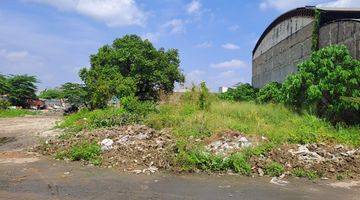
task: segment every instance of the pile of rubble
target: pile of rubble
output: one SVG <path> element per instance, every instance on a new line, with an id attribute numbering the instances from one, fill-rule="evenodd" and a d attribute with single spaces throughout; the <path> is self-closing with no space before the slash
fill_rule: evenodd
<path id="1" fill-rule="evenodd" d="M 161 169 L 166 169 L 170 167 L 169 150 L 173 150 L 174 143 L 168 130 L 157 131 L 144 125 L 129 125 L 127 126 L 117 127 L 109 129 L 102 129 L 90 132 L 79 132 L 76 136 L 66 140 L 60 140 L 50 141 L 52 149 L 55 153 L 59 149 L 67 149 L 73 144 L 83 141 L 98 141 L 98 143 L 101 147 L 102 153 L 102 166 L 110 168 L 111 167 L 115 167 L 124 171 L 128 171 L 136 173 L 153 173 Z"/>
<path id="2" fill-rule="evenodd" d="M 279 148 L 273 150 L 266 155 L 250 159 L 254 167 L 255 165 L 254 171 L 261 171 L 269 162 L 275 161 L 282 164 L 285 168 L 285 170 L 289 172 L 293 169 L 298 168 L 320 172 L 324 177 L 332 177 L 341 173 L 345 173 L 350 176 L 358 176 L 360 173 L 360 149 L 353 149 L 340 145 L 311 144 L 304 145 L 284 145 Z"/>
<path id="3" fill-rule="evenodd" d="M 250 147 L 256 145 L 256 144 L 255 140 L 251 140 L 248 138 L 244 136 L 244 134 L 238 132 L 228 131 L 230 132 L 226 132 L 219 134 L 217 134 L 213 136 L 207 141 L 207 145 L 205 147 L 206 149 L 214 154 L 218 155 L 222 155 L 225 156 L 230 154 L 233 152 L 238 151 L 243 148 Z M 267 138 L 263 138 L 261 139 L 265 139 Z"/>

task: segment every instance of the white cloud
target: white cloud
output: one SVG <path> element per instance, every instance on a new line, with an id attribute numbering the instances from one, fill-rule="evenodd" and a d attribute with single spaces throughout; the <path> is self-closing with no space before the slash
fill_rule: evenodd
<path id="1" fill-rule="evenodd" d="M 174 34 L 183 33 L 185 32 L 185 24 L 183 20 L 179 19 L 175 19 L 171 20 L 167 22 L 163 25 L 165 28 L 169 28 L 170 29 L 170 33 Z"/>
<path id="2" fill-rule="evenodd" d="M 233 25 L 227 28 L 231 31 L 235 31 L 239 30 L 240 26 L 238 25 Z"/>
<path id="3" fill-rule="evenodd" d="M 360 7 L 360 1 L 358 0 L 298 0 L 294 1 L 288 0 L 263 0 L 260 4 L 259 6 L 261 10 L 274 9 L 275 9 L 279 11 L 284 11 L 292 9 L 298 7 L 306 6 L 307 5 L 311 5 L 319 7 L 340 7 L 338 8 L 345 7 L 352 8 L 356 7 Z"/>
<path id="4" fill-rule="evenodd" d="M 210 66 L 213 68 L 243 68 L 247 67 L 247 64 L 243 61 L 236 59 L 231 59 L 233 60 L 226 61 L 219 63 L 211 64 Z"/>
<path id="5" fill-rule="evenodd" d="M 230 43 L 225 43 L 227 44 L 223 44 L 222 47 L 223 48 L 229 50 L 236 50 L 241 48 L 238 46 L 238 45 Z"/>
<path id="6" fill-rule="evenodd" d="M 335 7 L 342 8 L 340 7 L 345 8 L 352 8 L 356 7 L 359 8 L 360 6 L 360 1 L 358 0 L 335 0 L 337 1 L 333 1 L 325 3 L 320 4 L 316 7 Z"/>
<path id="7" fill-rule="evenodd" d="M 186 74 L 186 85 L 188 85 L 188 86 L 193 83 L 195 84 L 199 84 L 202 80 L 203 81 L 202 77 L 205 73 L 204 71 L 200 70 L 196 70 L 198 69 L 191 71 L 190 72 Z"/>
<path id="8" fill-rule="evenodd" d="M 26 2 L 31 2 L 45 4 L 55 7 L 60 10 L 65 11 L 74 11 L 78 13 L 106 23 L 110 27 L 120 26 L 139 25 L 144 25 L 146 18 L 146 14 L 139 8 L 134 0 L 23 0 Z"/>
<path id="9" fill-rule="evenodd" d="M 150 33 L 147 33 L 141 36 L 143 40 L 144 39 L 147 39 L 153 43 L 159 42 L 158 41 L 159 39 L 161 34 L 158 32 L 153 33 L 149 32 Z"/>
<path id="10" fill-rule="evenodd" d="M 315 5 L 320 1 L 316 0 L 276 0 L 263 0 L 260 4 L 259 6 L 261 10 L 264 10 L 273 8 L 280 11 L 284 11 L 289 10 L 293 8 L 299 7 L 307 5 Z"/>
<path id="11" fill-rule="evenodd" d="M 4 59 L 10 62 L 17 62 L 26 59 L 29 55 L 30 54 L 26 51 L 9 51 L 5 49 L 0 49 L 0 58 Z"/>
<path id="12" fill-rule="evenodd" d="M 207 42 L 200 43 L 194 46 L 197 48 L 211 48 L 212 46 L 212 42 L 206 41 Z"/>
<path id="13" fill-rule="evenodd" d="M 190 14 L 199 14 L 201 11 L 201 6 L 202 6 L 200 2 L 196 0 L 194 0 L 188 4 L 187 7 L 187 13 Z"/>

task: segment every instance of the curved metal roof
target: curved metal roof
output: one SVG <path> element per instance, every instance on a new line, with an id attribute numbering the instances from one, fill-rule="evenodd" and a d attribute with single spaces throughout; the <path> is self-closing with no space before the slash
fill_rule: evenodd
<path id="1" fill-rule="evenodd" d="M 315 7 L 309 6 L 307 7 L 303 7 L 294 9 L 287 12 L 281 15 L 274 20 L 265 30 L 260 37 L 256 44 L 254 49 L 253 50 L 253 55 L 261 42 L 264 38 L 276 25 L 285 20 L 292 17 L 297 16 L 307 16 L 314 17 L 315 13 Z"/>
<path id="2" fill-rule="evenodd" d="M 360 19 L 360 9 L 354 8 L 346 9 L 348 8 L 318 8 L 321 12 L 320 26 L 336 20 L 351 20 Z M 255 46 L 252 53 L 254 54 L 256 50 L 264 38 L 276 25 L 285 20 L 292 17 L 297 16 L 303 16 L 314 17 L 316 7 L 312 6 L 305 6 L 307 7 L 302 7 L 291 10 L 281 15 L 274 20 L 265 30 L 260 37 Z"/>

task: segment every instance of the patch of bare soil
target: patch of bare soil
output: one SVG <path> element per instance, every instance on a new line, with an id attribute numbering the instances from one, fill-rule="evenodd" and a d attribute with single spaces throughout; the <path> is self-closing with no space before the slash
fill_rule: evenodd
<path id="1" fill-rule="evenodd" d="M 36 154 L 28 152 L 16 151 L 7 151 L 5 152 L 0 152 L 0 164 L 12 163 L 19 164 L 33 162 L 38 161 L 39 159 Z"/>
<path id="2" fill-rule="evenodd" d="M 174 143 L 168 130 L 157 131 L 146 126 L 142 125 L 130 125 L 128 126 L 119 127 L 108 129 L 103 129 L 90 132 L 90 131 L 81 132 L 70 138 L 65 140 L 54 139 L 48 141 L 48 146 L 43 153 L 54 155 L 57 151 L 71 148 L 71 146 L 85 141 L 96 142 L 101 145 L 102 151 L 102 166 L 107 167 L 113 167 L 118 168 L 124 171 L 128 171 L 138 173 L 152 173 L 160 169 L 168 169 L 170 165 L 171 156 L 168 152 L 174 148 Z"/>
<path id="3" fill-rule="evenodd" d="M 274 161 L 280 163 L 284 166 L 288 174 L 294 169 L 301 169 L 315 171 L 319 173 L 324 177 L 333 178 L 340 174 L 345 175 L 350 178 L 358 178 L 360 174 L 360 149 L 352 149 L 342 145 L 311 144 L 301 145 L 292 145 L 286 144 L 269 152 L 265 156 L 253 157 L 250 159 L 254 172 L 262 171 L 266 165 Z"/>

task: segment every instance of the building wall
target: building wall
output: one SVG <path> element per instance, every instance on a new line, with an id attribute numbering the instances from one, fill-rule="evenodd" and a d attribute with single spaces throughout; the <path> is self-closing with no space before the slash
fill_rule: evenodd
<path id="1" fill-rule="evenodd" d="M 319 47 L 322 48 L 330 45 L 337 44 L 343 44 L 347 46 L 352 56 L 357 59 L 360 59 L 360 21 L 352 20 L 339 20 L 341 21 L 336 21 L 325 25 L 320 28 L 319 33 L 320 37 L 319 38 Z"/>
<path id="2" fill-rule="evenodd" d="M 259 88 L 268 83 L 272 81 L 281 82 L 286 78 L 288 74 L 293 73 L 297 71 L 297 64 L 298 64 L 309 57 L 311 53 L 312 39 L 313 21 L 305 26 L 289 35 L 285 38 L 278 42 L 273 42 L 274 45 L 265 51 L 266 48 L 261 50 L 261 43 L 255 52 L 253 57 L 252 78 L 252 85 L 257 88 Z M 291 23 L 299 23 L 292 20 L 285 20 Z M 270 44 L 267 40 L 263 42 Z M 274 31 L 273 29 L 269 34 Z M 273 38 L 277 41 L 276 37 Z M 305 18 L 303 21 L 306 22 Z M 262 53 L 255 53 L 260 52 Z"/>
<path id="3" fill-rule="evenodd" d="M 254 58 L 256 58 L 274 46 L 294 33 L 298 31 L 312 22 L 313 22 L 313 18 L 312 17 L 302 16 L 295 16 L 281 22 L 271 29 L 263 39 L 259 45 L 254 53 Z"/>

